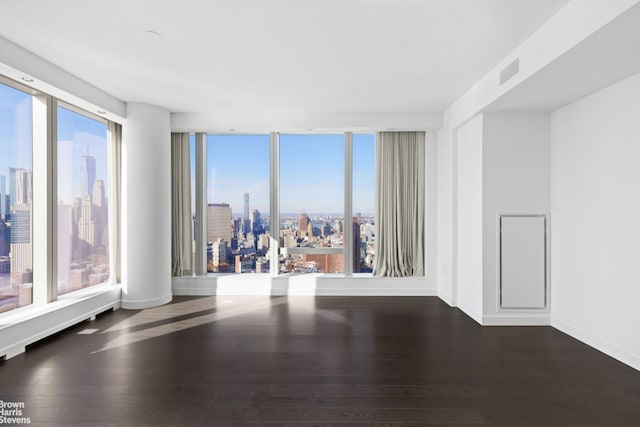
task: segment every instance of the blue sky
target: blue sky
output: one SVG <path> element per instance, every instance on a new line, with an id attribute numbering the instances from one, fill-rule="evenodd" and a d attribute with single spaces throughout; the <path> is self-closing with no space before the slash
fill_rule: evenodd
<path id="1" fill-rule="evenodd" d="M 280 134 L 280 209 L 282 213 L 342 213 L 344 208 L 344 138 L 343 134 L 331 135 L 298 135 Z M 269 135 L 209 135 L 207 151 L 208 161 L 208 203 L 230 203 L 234 215 L 241 214 L 243 207 L 243 193 L 248 192 L 250 196 L 250 209 L 259 209 L 263 214 L 269 211 Z M 356 134 L 354 138 L 354 212 L 373 213 L 375 176 L 374 171 L 374 134 Z M 194 165 L 192 155 L 192 174 Z"/>
<path id="2" fill-rule="evenodd" d="M 32 169 L 32 112 L 32 105 L 31 96 L 27 94 L 0 83 L 0 175 L 6 176 L 6 185 L 9 186 L 9 167 Z M 4 189 L 0 190 L 9 192 L 8 188 Z"/>
<path id="3" fill-rule="evenodd" d="M 85 154 L 88 146 L 91 154 L 96 158 L 96 179 L 103 179 L 107 188 L 107 162 L 106 125 L 97 121 L 63 108 L 59 106 L 58 111 L 58 198 L 68 203 L 72 202 L 74 197 L 80 194 L 80 157 Z M 0 83 L 0 175 L 6 176 L 7 188 L 9 184 L 9 167 L 32 169 L 32 99 L 30 95 Z M 8 188 L 0 189 L 9 192 Z"/>
<path id="4" fill-rule="evenodd" d="M 105 185 L 105 189 L 108 193 L 107 166 L 107 145 L 106 141 L 107 131 L 105 124 L 61 107 L 58 107 L 58 199 L 67 203 L 73 203 L 73 198 L 81 196 L 81 158 L 87 151 L 87 146 L 91 155 L 96 158 L 96 180 L 102 179 Z"/>
<path id="5" fill-rule="evenodd" d="M 280 210 L 284 213 L 316 213 L 341 214 L 344 207 L 344 168 L 343 135 L 309 134 L 298 135 L 282 134 L 280 138 Z M 243 193 L 250 193 L 250 208 L 259 210 L 266 215 L 269 211 L 269 135 L 208 135 L 208 203 L 230 203 L 234 216 L 242 213 Z M 88 149 L 96 159 L 96 179 L 103 179 L 107 187 L 107 149 L 105 124 L 63 108 L 58 107 L 58 199 L 70 204 L 80 192 L 80 158 Z M 0 83 L 0 175 L 8 176 L 8 167 L 32 168 L 31 96 Z M 374 138 L 372 134 L 354 134 L 353 192 L 353 211 L 365 214 L 374 213 Z M 192 174 L 195 165 L 192 158 Z"/>

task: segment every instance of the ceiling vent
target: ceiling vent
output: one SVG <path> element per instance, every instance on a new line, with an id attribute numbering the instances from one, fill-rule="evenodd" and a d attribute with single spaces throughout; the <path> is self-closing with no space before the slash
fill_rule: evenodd
<path id="1" fill-rule="evenodd" d="M 504 84 L 519 72 L 519 58 L 517 58 L 513 61 L 502 70 L 500 74 L 500 85 Z"/>

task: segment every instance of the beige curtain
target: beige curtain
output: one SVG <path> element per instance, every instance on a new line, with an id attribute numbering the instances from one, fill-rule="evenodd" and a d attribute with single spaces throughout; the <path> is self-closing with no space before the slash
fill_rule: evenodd
<path id="1" fill-rule="evenodd" d="M 375 192 L 376 228 L 376 239 L 374 275 L 394 277 L 421 276 L 425 274 L 424 266 L 425 244 L 424 240 L 425 220 L 425 132 L 377 132 L 376 137 L 376 188 Z"/>
<path id="2" fill-rule="evenodd" d="M 121 283 L 121 254 L 122 250 L 121 245 L 121 181 L 122 161 L 121 157 L 122 145 L 122 125 L 110 121 L 107 123 L 108 145 L 109 149 L 108 153 L 109 159 L 109 205 L 110 239 L 110 245 L 111 275 L 113 283 Z"/>
<path id="3" fill-rule="evenodd" d="M 172 155 L 171 159 L 172 167 L 171 174 L 172 190 L 172 276 L 192 275 L 192 242 L 193 238 L 191 206 L 191 177 L 190 168 L 189 133 L 172 133 L 171 140 Z"/>

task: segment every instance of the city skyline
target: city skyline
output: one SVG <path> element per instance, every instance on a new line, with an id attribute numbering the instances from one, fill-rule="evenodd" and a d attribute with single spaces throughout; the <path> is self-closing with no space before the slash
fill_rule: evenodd
<path id="1" fill-rule="evenodd" d="M 58 200 L 67 203 L 72 203 L 76 197 L 82 197 L 83 187 L 82 171 L 80 159 L 88 154 L 95 159 L 107 159 L 106 129 L 105 124 L 62 107 L 58 107 L 58 142 L 57 146 L 58 156 Z M 95 173 L 94 180 L 100 180 L 104 182 L 105 190 L 108 194 L 107 161 L 97 161 L 95 165 Z"/>
<path id="2" fill-rule="evenodd" d="M 343 215 L 344 193 L 344 134 L 309 134 L 297 135 L 283 133 L 280 137 L 280 215 L 291 215 L 303 212 L 312 215 Z M 212 134 L 207 136 L 207 203 L 228 203 L 231 207 L 233 216 L 242 216 L 244 210 L 243 193 L 251 194 L 250 209 L 257 209 L 264 215 L 269 215 L 269 135 Z M 353 200 L 354 212 L 370 215 L 374 212 L 375 159 L 374 134 L 353 134 Z M 191 162 L 192 188 L 195 188 L 195 137 L 191 134 Z M 195 200 L 192 200 L 192 210 L 195 211 Z"/>
<path id="3" fill-rule="evenodd" d="M 57 152 L 58 162 L 58 179 L 61 188 L 69 188 L 73 190 L 58 192 L 59 199 L 72 203 L 74 195 L 80 193 L 80 176 L 81 172 L 76 161 L 74 166 L 73 160 L 85 154 L 88 146 L 92 156 L 99 158 L 106 158 L 106 135 L 104 131 L 104 124 L 85 116 L 73 112 L 63 107 L 58 107 L 58 136 Z M 6 85 L 0 85 L 0 123 L 4 123 L 0 128 L 0 176 L 9 177 L 9 168 L 24 169 L 32 170 L 33 141 L 32 136 L 32 99 L 31 95 Z M 96 170 L 96 179 L 102 179 L 108 187 L 106 167 L 102 164 L 98 164 Z"/>

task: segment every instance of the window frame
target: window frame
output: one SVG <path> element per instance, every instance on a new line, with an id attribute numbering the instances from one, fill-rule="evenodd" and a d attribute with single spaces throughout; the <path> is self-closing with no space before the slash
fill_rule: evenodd
<path id="1" fill-rule="evenodd" d="M 32 96 L 32 171 L 33 175 L 32 186 L 32 212 L 31 216 L 33 273 L 32 303 L 28 305 L 0 313 L 0 318 L 12 316 L 45 306 L 56 301 L 72 300 L 87 292 L 92 292 L 97 288 L 116 285 L 115 278 L 111 267 L 108 280 L 92 286 L 72 291 L 59 296 L 57 292 L 57 260 L 58 256 L 57 243 L 57 134 L 58 106 L 109 126 L 110 120 L 44 92 L 23 84 L 9 77 L 0 74 L 0 83 Z M 108 229 L 110 245 L 115 231 L 114 223 L 109 220 Z M 112 185 L 111 166 L 112 159 L 107 156 L 109 185 Z M 107 133 L 107 150 L 111 151 L 111 141 Z M 110 196 L 106 206 L 111 206 Z"/>
<path id="2" fill-rule="evenodd" d="M 110 219 L 107 226 L 109 242 L 108 256 L 109 258 L 109 276 L 106 281 L 61 294 L 58 294 L 58 220 L 57 216 L 58 202 L 58 131 L 57 127 L 58 123 L 58 108 L 63 108 L 84 117 L 98 122 L 106 126 L 106 137 L 107 153 L 111 152 L 109 133 L 109 120 L 69 103 L 51 96 L 52 107 L 51 112 L 53 120 L 53 126 L 51 129 L 51 151 L 54 159 L 52 169 L 52 174 L 49 178 L 51 187 L 50 192 L 53 204 L 50 216 L 54 218 L 50 232 L 53 248 L 53 268 L 52 273 L 56 273 L 53 277 L 53 283 L 48 284 L 51 288 L 50 293 L 54 300 L 67 295 L 72 295 L 76 292 L 89 288 L 94 288 L 98 286 L 112 284 L 114 283 L 114 272 L 111 246 L 115 229 Z M 109 189 L 107 192 L 107 211 L 110 212 L 110 203 L 112 191 L 113 177 L 111 177 L 111 168 L 110 164 L 113 160 L 107 154 L 107 184 Z"/>
<path id="3" fill-rule="evenodd" d="M 344 204 L 343 213 L 344 217 L 343 238 L 345 243 L 342 248 L 331 247 L 327 248 L 290 248 L 280 247 L 279 239 L 280 225 L 280 132 L 270 132 L 269 184 L 270 245 L 269 250 L 270 268 L 269 273 L 251 273 L 250 276 L 267 276 L 272 278 L 292 276 L 299 273 L 280 273 L 279 256 L 283 254 L 333 254 L 342 253 L 344 258 L 344 273 L 316 273 L 326 275 L 371 277 L 372 273 L 354 273 L 352 262 L 354 255 L 352 227 L 348 226 L 353 215 L 353 131 L 327 132 L 316 132 L 312 134 L 342 134 L 344 143 Z M 207 135 L 265 135 L 265 132 L 196 132 L 195 146 L 196 154 L 195 165 L 196 193 L 196 260 L 206 259 L 206 237 L 207 173 L 206 169 L 207 141 Z M 235 273 L 212 273 L 206 272 L 206 260 L 204 270 L 196 268 L 195 276 L 204 275 L 208 277 L 217 277 L 242 276 Z M 374 134 L 371 132 L 355 132 L 359 134 Z M 306 134 L 299 132 L 285 133 L 288 134 Z"/>

